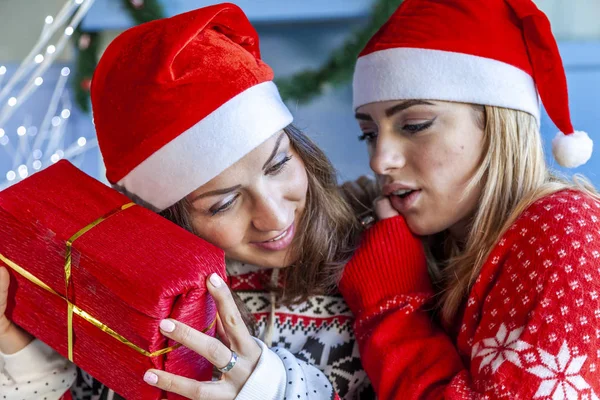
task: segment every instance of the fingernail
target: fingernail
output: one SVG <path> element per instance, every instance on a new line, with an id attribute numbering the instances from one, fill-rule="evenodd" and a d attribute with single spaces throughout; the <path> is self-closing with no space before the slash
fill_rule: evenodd
<path id="1" fill-rule="evenodd" d="M 175 329 L 175 325 L 172 321 L 168 320 L 165 319 L 160 322 L 160 325 L 159 325 L 162 330 L 169 333 L 174 331 Z"/>
<path id="2" fill-rule="evenodd" d="M 155 384 L 158 382 L 158 376 L 155 374 L 149 371 L 147 371 L 144 376 L 144 378 L 143 378 L 146 383 L 154 385 Z"/>
<path id="3" fill-rule="evenodd" d="M 224 283 L 223 280 L 218 274 L 214 273 L 210 276 L 210 278 L 209 279 L 212 285 L 216 287 L 219 287 Z"/>

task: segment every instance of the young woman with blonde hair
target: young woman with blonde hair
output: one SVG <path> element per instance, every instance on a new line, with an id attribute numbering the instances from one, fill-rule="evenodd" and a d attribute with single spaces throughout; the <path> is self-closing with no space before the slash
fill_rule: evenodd
<path id="1" fill-rule="evenodd" d="M 529 0 L 406 0 L 373 38 L 358 58 L 354 79 L 354 104 L 357 118 L 369 150 L 371 167 L 379 178 L 383 197 L 375 203 L 380 220 L 372 227 L 344 273 L 340 287 L 357 318 L 355 329 L 364 366 L 381 399 L 499 399 L 597 399 L 600 392 L 600 290 L 596 279 L 600 270 L 600 195 L 580 176 L 572 183 L 555 176 L 546 165 L 539 128 L 540 114 L 539 95 L 550 117 L 562 132 L 553 141 L 553 155 L 563 166 L 576 167 L 591 157 L 592 143 L 586 133 L 573 131 L 569 115 L 566 81 L 561 59 L 546 16 Z"/>

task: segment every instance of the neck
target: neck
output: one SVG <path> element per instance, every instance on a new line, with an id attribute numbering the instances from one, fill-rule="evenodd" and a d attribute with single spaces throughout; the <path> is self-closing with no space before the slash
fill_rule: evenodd
<path id="1" fill-rule="evenodd" d="M 466 243 L 469 234 L 470 224 L 465 221 L 461 221 L 447 230 L 450 236 L 459 246 L 462 249 Z"/>

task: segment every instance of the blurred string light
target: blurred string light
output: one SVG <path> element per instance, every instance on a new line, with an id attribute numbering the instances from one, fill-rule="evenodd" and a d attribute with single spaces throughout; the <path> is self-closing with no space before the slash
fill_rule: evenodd
<path id="1" fill-rule="evenodd" d="M 3 81 L 5 76 L 7 72 L 7 70 L 6 66 L 2 65 L 0 65 L 0 86 L 2 82 Z"/>
<path id="2" fill-rule="evenodd" d="M 10 117 L 43 82 L 42 77 L 65 47 L 73 33 L 74 29 L 81 21 L 93 4 L 95 0 L 68 0 L 55 17 L 47 16 L 40 36 L 32 49 L 10 78 L 6 85 L 0 87 L 0 104 L 7 104 L 0 109 L 0 127 L 4 126 Z M 63 34 L 59 36 L 56 43 L 50 44 L 56 32 L 66 25 Z M 23 87 L 16 96 L 10 96 L 14 89 L 24 83 Z M 6 68 L 3 66 L 0 76 L 6 75 Z"/>
<path id="3" fill-rule="evenodd" d="M 27 177 L 28 175 L 28 170 L 27 166 L 23 164 L 24 165 L 20 165 L 18 169 L 18 173 L 21 179 L 23 179 Z"/>
<path id="4" fill-rule="evenodd" d="M 55 16 L 49 15 L 45 17 L 41 33 L 36 43 L 17 69 L 8 74 L 6 66 L 0 65 L 0 152 L 5 151 L 13 165 L 4 173 L 0 172 L 0 190 L 64 158 L 74 158 L 97 145 L 97 140 L 80 137 L 73 143 L 65 143 L 65 134 L 68 121 L 72 115 L 71 102 L 65 90 L 66 83 L 71 72 L 68 67 L 62 68 L 54 89 L 48 108 L 42 122 L 36 126 L 31 125 L 30 121 L 19 125 L 16 130 L 7 130 L 6 123 L 18 108 L 40 87 L 47 83 L 43 77 L 73 35 L 75 30 L 94 2 L 94 0 L 68 0 Z M 55 35 L 62 30 L 63 35 Z M 3 154 L 0 159 L 6 159 Z M 6 84 L 2 84 L 6 77 Z M 5 177 L 7 181 L 1 181 Z"/>

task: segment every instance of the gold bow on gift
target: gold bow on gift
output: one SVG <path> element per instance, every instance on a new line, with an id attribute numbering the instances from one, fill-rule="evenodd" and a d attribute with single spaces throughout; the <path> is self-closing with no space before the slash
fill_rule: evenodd
<path id="1" fill-rule="evenodd" d="M 85 311 L 73 304 L 68 298 L 69 288 L 71 280 L 72 246 L 74 241 L 102 222 L 122 211 L 127 209 L 135 205 L 134 203 L 127 203 L 99 218 L 74 234 L 66 243 L 66 249 L 64 269 L 65 273 L 65 296 L 61 295 L 35 276 L 0 253 L 0 260 L 16 272 L 36 285 L 65 300 L 68 306 L 67 320 L 68 328 L 68 359 L 73 362 L 73 314 L 75 314 L 111 336 L 117 340 L 141 354 L 150 357 L 160 356 L 167 353 L 181 346 L 181 344 L 177 344 L 157 351 L 151 352 L 141 348 L 128 340 Z M 209 330 L 214 326 L 216 319 L 203 331 L 204 332 Z"/>

